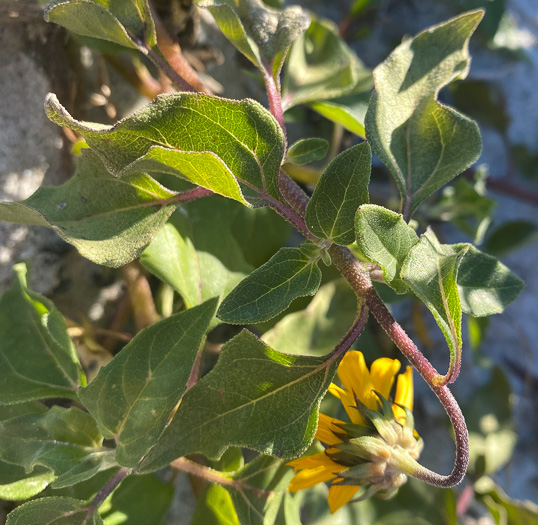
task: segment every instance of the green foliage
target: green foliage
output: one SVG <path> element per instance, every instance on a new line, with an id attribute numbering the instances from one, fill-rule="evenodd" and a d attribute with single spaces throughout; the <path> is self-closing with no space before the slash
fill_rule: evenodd
<path id="1" fill-rule="evenodd" d="M 28 289 L 26 281 L 26 268 L 23 263 L 15 266 L 16 280 L 12 287 L 0 297 L 0 397 L 3 404 L 16 403 L 32 400 L 48 398 L 64 398 L 75 399 L 78 387 L 85 384 L 85 378 L 72 342 L 67 333 L 64 319 L 49 299 Z"/>
<path id="2" fill-rule="evenodd" d="M 483 11 L 475 11 L 460 16 L 434 27 L 403 43 L 374 72 L 375 90 L 370 101 L 366 118 L 366 134 L 374 151 L 390 170 L 395 179 L 401 193 L 406 214 L 413 213 L 421 202 L 476 161 L 481 151 L 481 139 L 476 123 L 449 107 L 441 104 L 436 100 L 439 90 L 455 79 L 465 77 L 469 69 L 470 59 L 467 51 L 469 39 L 483 15 Z"/>
<path id="3" fill-rule="evenodd" d="M 332 160 L 320 179 L 306 209 L 305 218 L 307 226 L 312 233 L 328 242 L 347 246 L 355 241 L 354 227 L 354 216 L 358 206 L 369 203 L 368 186 L 370 177 L 371 151 L 368 143 L 362 143 L 345 151 Z"/>
<path id="4" fill-rule="evenodd" d="M 274 317 L 286 309 L 294 299 L 308 295 L 314 295 L 320 286 L 321 278 L 321 271 L 318 266 L 319 256 L 314 258 L 303 248 L 281 248 L 270 260 L 245 279 L 225 298 L 218 311 L 218 317 L 223 321 L 229 323 L 246 324 L 263 322 Z"/>
<path id="5" fill-rule="evenodd" d="M 103 525 L 103 522 L 99 515 L 95 512 L 88 517 L 88 510 L 86 502 L 70 498 L 58 497 L 49 497 L 35 500 L 23 504 L 10 513 L 6 525 Z"/>
<path id="6" fill-rule="evenodd" d="M 325 485 L 294 495 L 286 491 L 292 474 L 284 459 L 313 452 L 320 405 L 343 357 L 363 331 L 369 311 L 433 388 L 461 433 L 465 429 L 454 401 L 440 386 L 440 375 L 421 354 L 408 351 L 413 344 L 385 307 L 375 288 L 402 295 L 411 291 L 429 308 L 447 340 L 451 356 L 448 380 L 453 380 L 462 353 L 461 314 L 470 314 L 471 345 L 477 348 L 484 335 L 482 317 L 502 312 L 521 292 L 524 283 L 494 257 L 466 243 L 441 244 L 427 222 L 447 219 L 480 245 L 493 218 L 494 201 L 485 195 L 486 176 L 480 169 L 473 184 L 457 179 L 437 201 L 423 202 L 472 164 L 481 152 L 477 123 L 437 100 L 441 89 L 466 76 L 470 67 L 469 40 L 484 12 L 470 11 L 406 40 L 371 75 L 330 22 L 307 15 L 302 8 L 257 0 L 200 0 L 226 37 L 262 73 L 271 112 L 254 100 L 233 100 L 191 91 L 162 95 L 113 125 L 76 121 L 51 93 L 44 104 L 51 121 L 81 134 L 89 146 L 79 158 L 74 176 L 59 187 L 42 187 L 21 203 L 0 203 L 0 220 L 52 228 L 91 262 L 116 268 L 138 259 L 151 274 L 143 297 L 127 288 L 135 314 L 153 309 L 155 290 L 167 290 L 157 309 L 166 317 L 139 332 L 96 373 L 88 385 L 64 319 L 50 300 L 28 289 L 25 266 L 16 264 L 16 283 L 0 297 L 0 498 L 17 502 L 43 495 L 14 509 L 7 524 L 163 524 L 174 494 L 173 484 L 152 473 L 171 464 L 213 482 L 199 495 L 192 524 L 289 525 L 335 523 L 328 515 Z M 536 514 L 534 508 L 510 500 L 484 477 L 507 464 L 515 443 L 506 377 L 496 368 L 465 410 L 469 425 L 476 496 L 500 523 L 506 518 L 517 524 Z M 156 25 L 146 1 L 62 0 L 48 4 L 45 17 L 79 35 L 140 52 L 179 86 L 184 72 L 177 54 L 173 69 L 158 46 Z M 455 494 L 411 481 L 393 500 L 342 508 L 334 518 L 341 524 L 456 524 Z M 334 144 L 314 136 L 288 145 L 282 112 L 303 103 L 335 124 Z M 401 214 L 370 200 L 372 149 L 393 175 L 402 197 Z M 534 238 L 537 228 L 526 223 L 505 224 L 487 238 L 485 251 L 502 255 Z M 313 173 L 306 196 L 281 169 L 283 164 Z M 369 140 L 342 150 L 342 128 Z M 356 1 L 351 7 L 350 18 L 374 6 L 373 2 Z M 466 108 L 471 96 L 455 88 L 456 106 Z M 255 325 L 263 337 L 238 329 L 231 324 Z M 131 325 L 116 328 L 104 334 L 124 338 Z M 487 13 L 492 25 L 502 3 L 495 1 Z M 296 167 L 323 160 L 331 152 L 324 168 Z M 422 203 L 424 212 L 413 224 L 408 221 Z M 492 100 L 488 98 L 477 113 L 488 113 Z M 92 328 L 84 326 L 84 340 L 93 339 Z M 306 238 L 290 235 L 290 223 Z M 441 478 L 428 471 L 428 480 Z"/>
<path id="7" fill-rule="evenodd" d="M 163 187 L 146 173 L 132 172 L 119 179 L 111 175 L 92 151 L 84 150 L 79 160 L 75 174 L 69 181 L 58 187 L 41 187 L 31 197 L 19 203 L 0 203 L 0 218 L 12 222 L 51 226 L 65 240 L 76 247 L 83 256 L 99 264 L 114 267 L 119 267 L 137 258 L 159 229 L 163 227 L 177 206 L 174 197 L 178 194 Z"/>
<path id="8" fill-rule="evenodd" d="M 133 171 L 166 172 L 179 176 L 203 187 L 230 198 L 246 203 L 245 198 L 256 205 L 262 205 L 265 199 L 278 197 L 277 178 L 284 151 L 284 138 L 280 127 L 267 110 L 252 100 L 236 101 L 216 98 L 201 94 L 182 93 L 158 97 L 143 109 L 113 126 L 85 123 L 74 120 L 59 103 L 53 94 L 48 97 L 45 105 L 47 114 L 52 121 L 81 133 L 91 147 L 101 158 L 107 168 L 117 177 L 122 177 Z"/>
<path id="9" fill-rule="evenodd" d="M 199 452 L 213 458 L 218 457 L 230 446 L 243 446 L 280 457 L 293 457 L 303 452 L 312 440 L 316 429 L 319 404 L 325 393 L 336 370 L 337 362 L 334 358 L 304 357 L 284 354 L 272 349 L 245 329 L 222 348 L 220 358 L 213 370 L 185 394 L 178 410 L 154 449 L 141 462 L 141 471 L 150 471 L 160 468 L 179 456 Z"/>
<path id="10" fill-rule="evenodd" d="M 90 385 L 79 391 L 79 398 L 98 423 L 105 437 L 117 441 L 116 458 L 120 465 L 134 467 L 145 456 L 158 440 L 175 407 L 185 391 L 190 374 L 203 337 L 216 310 L 216 300 L 210 300 L 199 306 L 191 308 L 155 324 L 138 334 L 118 355 L 111 363 L 101 369 Z"/>

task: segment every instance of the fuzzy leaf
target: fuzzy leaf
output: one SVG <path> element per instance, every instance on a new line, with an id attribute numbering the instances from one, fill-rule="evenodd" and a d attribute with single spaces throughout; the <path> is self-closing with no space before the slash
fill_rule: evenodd
<path id="1" fill-rule="evenodd" d="M 318 138 L 310 138 L 306 139 L 302 139 L 294 143 L 289 149 L 287 153 L 287 161 L 297 165 L 303 165 L 314 161 L 323 159 L 328 152 L 329 144 L 326 140 Z"/>
<path id="2" fill-rule="evenodd" d="M 457 273 L 457 284 L 463 312 L 479 317 L 500 313 L 517 298 L 523 289 L 525 283 L 494 257 L 481 252 L 470 245 L 459 261 Z"/>
<path id="3" fill-rule="evenodd" d="M 157 45 L 155 28 L 147 0 L 134 0 L 127 2 L 115 2 L 111 0 L 53 0 L 46 6 L 44 15 L 47 22 L 57 23 L 75 34 L 109 41 L 128 48 L 137 49 L 143 46 L 144 42 L 153 47 Z"/>
<path id="4" fill-rule="evenodd" d="M 305 220 L 308 228 L 315 235 L 321 238 L 337 244 L 346 245 L 352 244 L 355 240 L 354 223 L 355 214 L 359 206 L 369 202 L 368 186 L 370 177 L 371 163 L 371 151 L 368 143 L 362 143 L 346 150 L 333 159 L 321 177 L 306 209 Z"/>
<path id="5" fill-rule="evenodd" d="M 288 307 L 294 299 L 309 295 L 314 295 L 319 287 L 321 280 L 321 271 L 318 267 L 317 260 L 312 258 L 299 248 L 282 248 L 265 264 L 256 270 L 245 279 L 225 298 L 220 307 L 217 314 L 221 320 L 228 323 L 243 324 L 263 322 L 277 315 Z"/>
<path id="6" fill-rule="evenodd" d="M 464 78 L 468 73 L 470 62 L 468 51 L 468 41 L 483 16 L 483 11 L 472 11 L 435 26 L 404 42 L 380 65 L 374 70 L 375 90 L 371 99 L 366 117 L 366 133 L 373 150 L 391 171 L 401 192 L 406 212 L 413 213 L 421 202 L 476 161 L 481 151 L 481 141 L 478 127 L 475 122 L 449 107 L 440 104 L 436 99 L 441 88 L 458 78 Z"/>
<path id="7" fill-rule="evenodd" d="M 0 422 L 0 460 L 23 467 L 28 474 L 38 467 L 43 467 L 53 472 L 56 477 L 64 475 L 73 469 L 77 471 L 77 482 L 91 477 L 99 470 L 113 466 L 111 459 L 112 450 L 107 450 L 102 447 L 102 438 L 92 417 L 88 414 L 75 407 L 68 409 L 58 406 L 54 406 L 44 414 L 26 414 Z M 81 462 L 85 463 L 84 469 L 80 467 Z"/>
<path id="8" fill-rule="evenodd" d="M 410 250 L 402 265 L 401 278 L 430 310 L 446 339 L 450 350 L 451 360 L 458 359 L 461 354 L 461 318 L 462 312 L 456 280 L 459 259 L 470 246 L 465 244 L 449 245 L 440 244 L 432 230 L 428 230 Z"/>
<path id="9" fill-rule="evenodd" d="M 10 513 L 7 518 L 6 525 L 103 525 L 103 522 L 96 510 L 87 520 L 88 506 L 87 502 L 65 497 L 48 497 L 46 498 L 40 498 L 21 505 Z"/>
<path id="10" fill-rule="evenodd" d="M 106 366 L 101 368 L 95 379 L 78 393 L 80 400 L 95 418 L 105 438 L 114 438 L 117 444 L 116 459 L 123 466 L 134 467 L 158 440 L 170 416 L 184 392 L 202 340 L 216 309 L 216 300 L 210 300 L 199 306 L 191 308 L 157 323 L 141 332 Z"/>
<path id="11" fill-rule="evenodd" d="M 199 452 L 213 458 L 218 457 L 230 446 L 245 446 L 263 453 L 286 457 L 296 457 L 306 449 L 314 437 L 318 416 L 319 405 L 336 371 L 339 359 L 287 355 L 273 350 L 251 333 L 245 330 L 223 346 L 216 366 L 191 389 L 186 393 L 178 410 L 156 446 L 141 463 L 141 471 L 150 471 L 163 467 L 176 458 L 190 453 Z"/>
<path id="12" fill-rule="evenodd" d="M 338 35 L 338 30 L 335 24 L 327 20 L 321 19 L 313 19 L 309 27 L 303 35 L 292 45 L 285 69 L 282 87 L 283 93 L 282 97 L 284 109 L 300 104 L 315 102 L 329 99 L 349 93 L 354 89 L 360 79 L 370 75 L 356 55 Z"/>
<path id="13" fill-rule="evenodd" d="M 408 289 L 407 284 L 399 277 L 402 265 L 409 251 L 418 241 L 418 237 L 414 230 L 404 221 L 401 215 L 377 205 L 363 205 L 356 211 L 355 224 L 357 239 L 357 245 L 361 253 L 370 261 L 379 265 L 383 271 L 385 282 L 398 293 L 405 293 Z"/>
<path id="14" fill-rule="evenodd" d="M 52 94 L 48 96 L 45 105 L 49 118 L 58 124 L 80 132 L 94 151 L 99 155 L 108 169 L 119 178 L 132 171 L 169 172 L 210 190 L 246 204 L 244 193 L 250 203 L 256 205 L 263 204 L 265 198 L 279 198 L 277 183 L 280 166 L 284 152 L 284 138 L 281 128 L 271 114 L 258 103 L 248 99 L 243 101 L 228 100 L 197 93 L 179 93 L 159 96 L 144 108 L 112 126 L 79 122 L 71 117 Z"/>
<path id="15" fill-rule="evenodd" d="M 26 266 L 21 263 L 14 266 L 17 275 L 16 280 L 12 287 L 0 297 L 0 398 L 4 404 L 17 403 L 33 400 L 58 397 L 75 399 L 78 387 L 86 382 L 73 344 L 67 333 L 67 328 L 63 317 L 51 302 L 43 296 L 28 289 L 26 281 Z"/>
<path id="16" fill-rule="evenodd" d="M 0 203 L 0 219 L 26 224 L 26 216 L 33 225 L 32 217 L 40 217 L 44 225 L 50 226 L 65 240 L 76 247 L 83 256 L 98 264 L 113 267 L 120 267 L 136 258 L 168 219 L 178 205 L 173 199 L 177 194 L 166 189 L 145 173 L 132 173 L 119 179 L 110 175 L 96 155 L 89 150 L 85 150 L 79 160 L 75 174 L 70 180 L 58 187 L 41 187 L 29 198 L 19 203 Z"/>
<path id="17" fill-rule="evenodd" d="M 215 196 L 187 204 L 175 213 L 169 222 L 159 233 L 142 255 L 141 262 L 147 269 L 180 293 L 188 308 L 201 303 L 213 297 L 224 297 L 247 275 L 252 271 L 253 267 L 246 262 L 242 249 L 232 232 L 235 219 L 240 215 L 239 210 L 251 211 L 231 201 Z"/>
<path id="18" fill-rule="evenodd" d="M 277 80 L 291 44 L 309 27 L 310 19 L 300 6 L 291 6 L 279 11 L 266 6 L 261 0 L 239 0 L 239 2 L 232 0 L 204 0 L 197 2 L 199 6 L 207 8 L 211 13 L 223 33 L 241 53 L 247 57 L 254 65 L 264 73 L 269 72 Z"/>
<path id="19" fill-rule="evenodd" d="M 55 478 L 55 474 L 51 470 L 41 467 L 35 468 L 30 474 L 26 473 L 23 467 L 2 461 L 0 461 L 0 498 L 7 501 L 19 501 L 29 499 L 43 491 Z"/>

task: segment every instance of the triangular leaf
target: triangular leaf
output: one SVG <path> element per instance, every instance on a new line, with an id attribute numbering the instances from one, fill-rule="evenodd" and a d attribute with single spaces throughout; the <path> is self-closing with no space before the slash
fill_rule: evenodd
<path id="1" fill-rule="evenodd" d="M 91 150 L 84 150 L 79 160 L 75 174 L 70 180 L 58 187 L 41 187 L 29 198 L 19 203 L 0 203 L 0 219 L 26 223 L 25 214 L 30 214 L 27 218 L 41 217 L 43 225 L 51 226 L 65 240 L 76 247 L 82 255 L 92 261 L 105 266 L 118 267 L 128 263 L 137 257 L 159 229 L 164 225 L 177 206 L 176 193 L 166 189 L 145 173 L 132 173 L 119 179 L 110 175 L 97 156 Z"/>
<path id="2" fill-rule="evenodd" d="M 469 69 L 468 41 L 483 15 L 483 11 L 472 11 L 427 30 L 401 44 L 374 72 L 375 90 L 371 99 L 366 118 L 366 131 L 373 150 L 386 165 L 394 176 L 403 198 L 405 217 L 414 212 L 422 201 L 476 161 L 481 151 L 481 139 L 476 123 L 453 109 L 436 101 L 439 90 L 457 78 L 465 78 Z"/>
<path id="3" fill-rule="evenodd" d="M 132 171 L 144 171 L 169 172 L 210 190 L 246 204 L 244 193 L 251 204 L 260 205 L 267 199 L 279 198 L 278 183 L 279 170 L 284 152 L 284 138 L 281 128 L 271 114 L 259 104 L 251 100 L 238 101 L 218 98 L 202 94 L 179 93 L 159 96 L 144 108 L 112 126 L 80 122 L 73 119 L 59 103 L 54 95 L 49 95 L 45 104 L 49 118 L 58 124 L 79 131 L 113 174 L 120 176 Z"/>
<path id="4" fill-rule="evenodd" d="M 371 162 L 371 151 L 368 143 L 362 143 L 346 150 L 333 159 L 321 177 L 306 209 L 305 219 L 308 229 L 316 236 L 341 245 L 349 245 L 355 241 L 354 222 L 356 210 L 361 205 L 369 202 L 368 186 L 370 178 Z"/>
<path id="5" fill-rule="evenodd" d="M 65 497 L 49 497 L 37 499 L 19 506 L 8 515 L 6 525 L 103 525 L 103 521 L 96 511 L 91 516 L 87 517 L 89 507 L 87 502 Z"/>
<path id="6" fill-rule="evenodd" d="M 95 379 L 78 393 L 80 400 L 95 418 L 105 436 L 117 440 L 116 457 L 119 464 L 130 467 L 135 466 L 157 441 L 178 402 L 185 391 L 199 347 L 216 309 L 216 299 L 170 317 L 142 331 L 106 366 L 101 368 Z"/>
<path id="7" fill-rule="evenodd" d="M 45 21 L 56 23 L 79 35 L 110 41 L 125 47 L 136 49 L 142 47 L 145 42 L 151 47 L 156 46 L 156 34 L 153 20 L 146 0 L 133 0 L 126 2 L 114 2 L 110 0 L 54 0 L 45 7 Z"/>
<path id="8" fill-rule="evenodd" d="M 26 282 L 26 266 L 21 263 L 14 266 L 18 276 L 12 287 L 0 297 L 0 399 L 6 404 L 55 397 L 76 398 L 76 392 L 81 384 L 85 384 L 85 378 L 73 344 L 67 333 L 67 327 L 62 316 L 49 299 L 28 289 Z"/>
<path id="9" fill-rule="evenodd" d="M 359 250 L 368 260 L 379 265 L 383 271 L 385 282 L 398 293 L 404 293 L 409 289 L 400 276 L 400 271 L 403 263 L 409 251 L 418 241 L 418 237 L 414 230 L 404 221 L 401 215 L 377 205 L 363 205 L 357 211 L 355 219 L 356 239 Z"/>
<path id="10" fill-rule="evenodd" d="M 459 259 L 470 246 L 465 244 L 449 245 L 440 244 L 432 230 L 428 230 L 410 250 L 402 265 L 401 278 L 430 310 L 446 339 L 450 350 L 451 362 L 458 368 L 461 355 L 461 347 L 462 343 L 461 334 L 461 307 L 456 279 Z"/>
<path id="11" fill-rule="evenodd" d="M 245 330 L 222 347 L 219 360 L 213 370 L 186 393 L 176 414 L 157 445 L 141 463 L 141 471 L 157 470 L 176 458 L 190 453 L 199 452 L 211 457 L 218 457 L 230 446 L 245 446 L 264 453 L 285 457 L 296 457 L 306 449 L 313 439 L 317 425 L 319 405 L 335 373 L 339 360 L 336 356 L 320 358 L 288 355 L 275 351 L 249 332 Z"/>
<path id="12" fill-rule="evenodd" d="M 265 264 L 256 270 L 240 283 L 223 301 L 218 311 L 218 317 L 223 321 L 229 323 L 243 324 L 263 322 L 277 315 L 286 309 L 291 303 L 296 298 L 315 294 L 321 282 L 321 271 L 317 264 L 317 259 L 313 259 L 300 248 L 282 248 Z"/>

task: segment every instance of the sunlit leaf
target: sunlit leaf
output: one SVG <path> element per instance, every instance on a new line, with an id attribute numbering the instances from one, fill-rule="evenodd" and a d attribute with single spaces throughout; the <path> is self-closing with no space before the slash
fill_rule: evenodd
<path id="1" fill-rule="evenodd" d="M 413 213 L 422 201 L 476 161 L 481 151 L 481 139 L 476 123 L 450 107 L 441 104 L 436 100 L 439 90 L 455 79 L 465 77 L 469 69 L 468 41 L 483 15 L 483 11 L 473 11 L 431 28 L 404 42 L 380 65 L 374 71 L 375 89 L 371 99 L 366 117 L 366 134 L 374 151 L 390 170 L 401 192 L 406 215 Z"/>
<path id="2" fill-rule="evenodd" d="M 157 441 L 178 402 L 185 391 L 200 344 L 216 309 L 216 300 L 211 300 L 170 317 L 142 331 L 106 366 L 101 368 L 95 379 L 78 393 L 80 400 L 95 418 L 104 435 L 109 438 L 114 438 L 117 444 L 116 455 L 119 465 L 134 467 Z"/>
<path id="3" fill-rule="evenodd" d="M 272 318 L 286 309 L 291 303 L 296 298 L 315 294 L 321 282 L 321 271 L 318 267 L 317 260 L 313 259 L 300 248 L 282 248 L 265 264 L 256 270 L 240 283 L 223 301 L 218 311 L 218 317 L 223 321 L 229 323 L 245 324 L 262 322 Z"/>
<path id="4" fill-rule="evenodd" d="M 88 508 L 88 503 L 83 501 L 70 498 L 60 497 L 48 497 L 37 499 L 19 506 L 8 515 L 6 525 L 103 525 L 103 521 L 95 511 L 87 520 Z"/>
<path id="5" fill-rule="evenodd" d="M 338 35 L 338 30 L 335 24 L 327 20 L 321 19 L 313 19 L 308 29 L 292 46 L 286 66 L 282 85 L 283 91 L 282 97 L 284 108 L 287 109 L 298 104 L 310 103 L 337 97 L 351 92 L 362 78 L 370 76 L 370 72 L 366 69 L 356 55 Z"/>
<path id="6" fill-rule="evenodd" d="M 281 128 L 271 114 L 258 103 L 248 99 L 243 101 L 228 100 L 197 93 L 179 93 L 159 96 L 142 109 L 112 126 L 80 122 L 72 118 L 51 93 L 44 104 L 49 118 L 58 124 L 80 132 L 94 151 L 99 155 L 108 169 L 117 176 L 122 176 L 132 171 L 169 172 L 227 197 L 246 203 L 244 195 L 254 205 L 263 204 L 268 199 L 280 198 L 277 185 L 280 166 L 284 152 L 284 138 Z"/>
<path id="7" fill-rule="evenodd" d="M 239 521 L 229 492 L 222 486 L 212 484 L 207 486 L 198 499 L 192 520 L 189 525 L 241 525 Z"/>
<path id="8" fill-rule="evenodd" d="M 357 238 L 357 245 L 361 253 L 370 261 L 379 265 L 383 271 L 385 282 L 398 293 L 405 293 L 409 288 L 400 276 L 402 265 L 409 251 L 418 241 L 418 237 L 414 230 L 404 221 L 401 215 L 377 205 L 363 205 L 357 211 L 355 219 L 355 226 Z"/>
<path id="9" fill-rule="evenodd" d="M 83 256 L 99 264 L 114 267 L 119 267 L 135 259 L 158 231 L 166 222 L 178 205 L 174 198 L 177 194 L 166 189 L 145 173 L 131 173 L 119 179 L 111 175 L 92 151 L 86 149 L 79 160 L 75 174 L 70 180 L 58 187 L 41 187 L 31 197 L 19 203 L 0 203 L 0 218 L 11 222 L 36 224 L 39 219 L 43 225 L 50 226 L 65 240 L 76 247 Z"/>
<path id="10" fill-rule="evenodd" d="M 156 36 L 154 24 L 147 1 L 143 0 L 132 0 L 128 2 L 116 2 L 112 0 L 53 0 L 45 7 L 45 21 L 53 22 L 63 26 L 75 34 L 109 41 L 133 49 L 144 48 L 144 43 L 153 48 L 156 44 Z"/>
<path id="11" fill-rule="evenodd" d="M 306 209 L 305 218 L 308 229 L 315 235 L 332 243 L 343 245 L 352 244 L 355 240 L 354 222 L 357 209 L 360 205 L 369 203 L 368 187 L 370 178 L 371 162 L 371 151 L 368 143 L 362 143 L 346 150 L 333 159 L 321 177 Z"/>
<path id="12" fill-rule="evenodd" d="M 55 474 L 51 470 L 41 467 L 35 468 L 31 473 L 27 473 L 23 467 L 16 465 L 0 461 L 0 499 L 8 501 L 19 501 L 29 499 L 43 491 L 55 478 Z"/>
<path id="13" fill-rule="evenodd" d="M 141 464 L 142 471 L 156 470 L 176 458 L 190 453 L 199 452 L 211 457 L 218 457 L 230 446 L 244 446 L 269 454 L 285 457 L 296 457 L 304 451 L 313 439 L 317 423 L 319 405 L 334 375 L 339 359 L 335 357 L 309 357 L 288 355 L 273 350 L 249 332 L 245 330 L 225 344 L 215 368 L 186 393 L 178 410 L 157 445 L 148 455 Z"/>
<path id="14" fill-rule="evenodd" d="M 50 300 L 30 290 L 26 282 L 26 267 L 23 263 L 15 265 L 16 279 L 12 287 L 0 297 L 0 398 L 3 403 L 20 403 L 25 401 L 57 397 L 76 398 L 76 392 L 80 385 L 85 383 L 85 378 L 73 344 L 67 333 L 67 327 L 62 316 Z"/>

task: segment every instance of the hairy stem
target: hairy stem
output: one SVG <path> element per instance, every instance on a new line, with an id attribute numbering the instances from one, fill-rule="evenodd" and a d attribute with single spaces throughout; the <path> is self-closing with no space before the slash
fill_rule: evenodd
<path id="1" fill-rule="evenodd" d="M 246 490 L 252 491 L 256 496 L 261 497 L 272 495 L 271 491 L 267 491 L 246 485 L 240 481 L 232 479 L 223 473 L 200 464 L 183 457 L 181 457 L 173 461 L 170 465 L 177 469 L 206 480 L 206 481 L 224 486 L 229 486 L 239 491 Z"/>
<path id="2" fill-rule="evenodd" d="M 196 91 L 193 86 L 186 81 L 168 62 L 162 54 L 162 56 L 147 45 L 145 45 L 140 49 L 154 64 L 159 69 L 167 76 L 178 91 L 183 91 L 194 92 Z"/>
<path id="3" fill-rule="evenodd" d="M 86 524 L 96 510 L 105 500 L 120 484 L 127 476 L 131 473 L 132 469 L 126 468 L 124 467 L 119 469 L 100 491 L 98 493 L 95 497 L 91 504 L 88 508 L 87 514 L 84 521 L 82 525 Z"/>
<path id="4" fill-rule="evenodd" d="M 287 145 L 287 138 L 286 129 L 284 121 L 283 111 L 281 98 L 280 87 L 275 82 L 273 77 L 270 72 L 266 70 L 263 75 L 267 94 L 269 103 L 269 108 L 271 113 L 275 118 L 279 124 L 284 134 L 285 140 Z"/>

